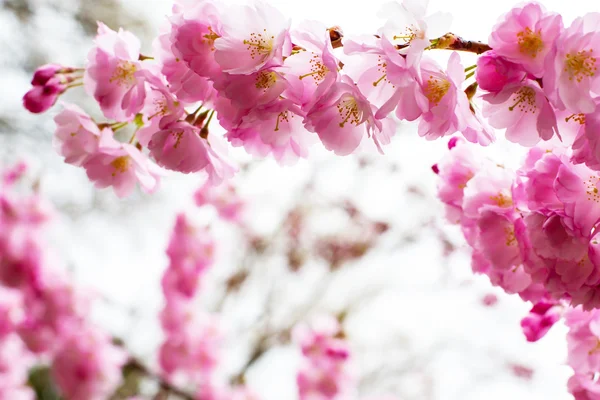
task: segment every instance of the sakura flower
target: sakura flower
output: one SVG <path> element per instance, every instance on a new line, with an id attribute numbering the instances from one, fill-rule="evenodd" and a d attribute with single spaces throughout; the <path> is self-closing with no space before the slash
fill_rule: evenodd
<path id="1" fill-rule="evenodd" d="M 448 215 L 452 222 L 459 222 L 462 212 L 463 196 L 465 188 L 470 179 L 472 179 L 479 170 L 486 170 L 490 165 L 489 160 L 482 157 L 479 152 L 475 151 L 474 146 L 462 141 L 453 141 L 454 144 L 446 156 L 438 165 L 439 172 L 438 195 L 441 201 L 449 207 L 449 211 L 454 210 L 459 213 L 452 218 Z"/>
<path id="2" fill-rule="evenodd" d="M 268 67 L 282 65 L 284 57 L 290 56 L 291 50 L 291 42 L 289 36 L 289 21 L 276 9 L 265 3 L 257 2 L 254 7 L 246 6 L 239 6 L 222 16 L 223 30 L 222 35 L 214 41 L 215 52 L 213 56 L 224 72 L 232 74 L 249 74 Z"/>
<path id="3" fill-rule="evenodd" d="M 142 68 L 139 61 L 140 45 L 139 39 L 129 32 L 121 29 L 117 32 L 110 29 L 102 23 L 98 23 L 98 34 L 95 41 L 96 45 L 90 52 L 88 56 L 88 63 L 84 77 L 85 90 L 97 100 L 105 116 L 110 119 L 120 121 L 130 120 L 142 107 L 145 94 L 145 87 L 144 80 L 137 77 L 135 73 Z"/>
<path id="4" fill-rule="evenodd" d="M 214 79 L 218 77 L 222 72 L 221 66 L 215 61 L 215 41 L 224 34 L 222 18 L 226 13 L 217 3 L 207 0 L 194 2 L 177 2 L 173 9 L 174 14 L 170 19 L 170 31 L 160 40 L 164 49 L 173 53 L 169 58 L 184 65 L 177 67 L 171 60 L 168 64 L 172 72 L 176 68 L 183 72 L 185 65 L 199 77 Z M 188 88 L 192 91 L 206 88 L 206 81 L 202 81 L 202 86 L 193 89 L 191 80 Z"/>
<path id="5" fill-rule="evenodd" d="M 568 353 L 568 364 L 573 368 L 576 373 L 583 374 L 593 373 L 599 370 L 600 366 L 600 349 L 598 345 L 600 337 L 599 325 L 600 317 L 598 310 L 584 311 L 580 307 L 569 309 L 565 314 L 565 323 L 569 330 L 567 335 Z"/>
<path id="6" fill-rule="evenodd" d="M 489 45 L 494 49 L 495 53 L 514 63 L 522 65 L 529 73 L 539 78 L 543 77 L 545 59 L 552 50 L 556 39 L 563 30 L 562 19 L 560 15 L 546 12 L 540 4 L 534 3 L 529 3 L 521 7 L 515 8 L 505 15 L 493 29 L 489 39 Z"/>
<path id="7" fill-rule="evenodd" d="M 511 141 L 526 146 L 533 146 L 540 140 L 550 140 L 558 130 L 555 113 L 539 84 L 535 81 L 528 79 L 517 83 L 507 85 L 500 92 L 482 95 L 484 102 L 483 115 L 489 119 L 489 123 L 495 128 L 501 129 L 506 128 L 506 138 Z"/>
<path id="8" fill-rule="evenodd" d="M 528 341 L 534 342 L 545 336 L 550 329 L 561 317 L 561 308 L 559 304 L 555 302 L 546 300 L 542 300 L 534 305 L 527 316 L 521 320 L 521 326 Z"/>
<path id="9" fill-rule="evenodd" d="M 511 171 L 499 166 L 493 167 L 483 170 L 467 182 L 464 190 L 463 209 L 466 216 L 470 218 L 477 218 L 483 210 L 492 210 L 505 215 L 511 215 L 514 213 L 511 189 L 515 174 Z"/>
<path id="10" fill-rule="evenodd" d="M 564 204 L 564 221 L 567 227 L 573 231 L 576 235 L 583 237 L 590 237 L 592 229 L 600 219 L 600 199 L 599 190 L 600 175 L 597 173 L 582 165 L 574 165 L 562 164 L 559 168 L 555 184 L 555 188 L 558 199 Z"/>
<path id="11" fill-rule="evenodd" d="M 150 193 L 158 188 L 161 170 L 134 146 L 129 144 L 116 142 L 112 136 L 112 131 L 104 130 L 102 134 L 98 151 L 90 156 L 82 165 L 85 169 L 88 177 L 94 183 L 97 188 L 104 188 L 112 186 L 118 197 L 125 197 L 132 193 L 138 182 L 143 190 Z"/>
<path id="12" fill-rule="evenodd" d="M 572 113 L 581 113 L 588 114 L 595 111 L 595 101 L 600 95 L 600 77 L 598 73 L 600 53 L 600 13 L 590 13 L 576 19 L 571 26 L 563 31 L 556 41 L 556 48 L 550 59 L 543 79 L 544 89 L 557 108 L 565 108 Z"/>
<path id="13" fill-rule="evenodd" d="M 597 381 L 592 378 L 590 374 L 577 374 L 577 373 L 570 378 L 569 378 L 567 386 L 569 391 L 574 397 L 575 400 L 600 400 L 600 386 Z"/>
<path id="14" fill-rule="evenodd" d="M 409 0 L 404 0 L 400 3 L 396 2 L 391 2 L 384 5 L 377 15 L 388 20 L 381 32 L 390 39 L 398 40 L 402 44 L 409 44 L 408 49 L 409 53 L 413 49 L 419 49 L 416 51 L 421 51 L 430 44 L 428 40 L 437 38 L 448 32 L 451 22 L 451 15 L 447 13 L 436 12 L 430 15 L 426 15 L 428 5 L 429 1 Z M 423 46 L 417 42 L 427 43 Z"/>
<path id="15" fill-rule="evenodd" d="M 127 358 L 123 350 L 112 344 L 110 337 L 91 327 L 85 327 L 71 332 L 55 355 L 52 364 L 52 375 L 58 387 L 65 397 L 71 400 L 104 400 L 112 394 L 121 380 L 121 369 Z"/>
<path id="16" fill-rule="evenodd" d="M 498 55 L 494 50 L 490 50 L 481 55 L 478 59 L 475 77 L 480 88 L 489 92 L 497 93 L 503 90 L 506 85 L 516 83 L 522 80 L 527 74 L 520 65 L 511 62 Z"/>
<path id="17" fill-rule="evenodd" d="M 454 52 L 449 58 L 447 71 L 445 72 L 431 60 L 427 59 L 421 63 L 421 72 L 422 76 L 421 89 L 430 103 L 422 115 L 418 129 L 419 135 L 431 140 L 465 130 L 467 126 L 466 116 L 470 112 L 468 99 L 461 89 L 465 76 L 458 53 Z"/>
<path id="18" fill-rule="evenodd" d="M 173 32 L 167 31 L 158 36 L 154 44 L 155 51 L 160 67 L 161 72 L 169 83 L 169 90 L 181 101 L 187 103 L 194 103 L 200 101 L 206 102 L 216 95 L 212 85 L 208 78 L 200 75 L 189 67 L 185 60 L 177 56 L 172 52 L 176 44 L 172 38 Z"/>
<path id="19" fill-rule="evenodd" d="M 215 89 L 218 90 L 220 95 L 226 97 L 231 100 L 233 106 L 242 109 L 249 109 L 253 107 L 267 104 L 279 98 L 287 87 L 287 81 L 283 78 L 283 74 L 281 70 L 277 68 L 267 68 L 257 72 L 244 75 L 225 75 L 215 82 Z"/>
<path id="20" fill-rule="evenodd" d="M 308 154 L 308 147 L 316 141 L 316 137 L 313 132 L 308 132 L 303 126 L 304 116 L 302 110 L 291 101 L 286 99 L 282 99 L 263 106 L 252 109 L 235 129 L 230 130 L 227 135 L 228 139 L 233 142 L 240 141 L 246 146 L 245 140 L 250 139 L 254 141 L 258 140 L 267 146 L 276 159 L 284 164 L 294 162 L 300 157 L 306 158 Z M 250 147 L 254 144 L 250 143 Z"/>
<path id="21" fill-rule="evenodd" d="M 376 130 L 382 130 L 382 123 L 374 118 L 375 108 L 357 88 L 349 77 L 343 76 L 340 82 L 336 82 L 324 96 L 317 101 L 306 117 L 306 128 L 318 134 L 325 147 L 338 155 L 348 155 L 357 148 L 365 134 L 369 135 L 374 134 Z"/>
<path id="22" fill-rule="evenodd" d="M 419 65 L 421 58 L 421 53 L 404 56 L 399 54 L 397 48 L 384 36 L 377 39 L 373 37 L 362 38 L 362 43 L 358 43 L 351 40 L 346 41 L 343 51 L 351 57 L 344 57 L 344 71 L 355 80 L 359 88 L 373 104 L 380 108 L 376 114 L 376 118 L 380 119 L 395 109 L 398 118 L 413 121 L 428 109 L 428 100 L 419 87 L 420 74 Z"/>
<path id="23" fill-rule="evenodd" d="M 575 114 L 566 118 L 579 128 L 572 146 L 573 152 L 572 161 L 577 164 L 583 163 L 591 169 L 596 170 L 600 170 L 600 143 L 598 140 L 598 133 L 600 129 L 600 117 L 596 111 L 594 113 L 585 115 L 583 114 Z"/>
<path id="24" fill-rule="evenodd" d="M 329 88 L 338 78 L 339 61 L 334 54 L 329 33 L 325 26 L 317 22 L 311 21 L 304 21 L 299 28 L 291 32 L 292 39 L 295 45 L 302 49 L 292 51 L 291 55 L 284 60 L 285 74 L 287 85 L 285 97 L 300 105 L 304 111 L 308 111 L 311 107 Z"/>
<path id="25" fill-rule="evenodd" d="M 65 157 L 65 162 L 74 165 L 81 166 L 89 156 L 97 151 L 101 134 L 100 129 L 96 123 L 82 110 L 78 106 L 70 104 L 65 106 L 64 110 L 55 116 L 56 129 L 53 141 L 53 145 L 60 154 Z"/>
<path id="26" fill-rule="evenodd" d="M 216 150 L 222 150 L 214 146 L 219 144 L 219 139 L 213 136 L 209 139 L 202 137 L 200 129 L 183 121 L 179 121 L 163 126 L 161 130 L 154 134 L 148 145 L 151 154 L 158 164 L 168 169 L 174 170 L 185 173 L 197 172 L 204 169 L 214 183 L 232 176 L 236 169 Z"/>

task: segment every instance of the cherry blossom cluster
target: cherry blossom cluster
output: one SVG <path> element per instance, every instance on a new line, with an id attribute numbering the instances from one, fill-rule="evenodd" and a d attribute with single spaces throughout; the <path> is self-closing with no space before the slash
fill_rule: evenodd
<path id="1" fill-rule="evenodd" d="M 331 400 L 351 398 L 355 383 L 351 371 L 349 370 L 350 350 L 347 343 L 344 339 L 343 332 L 339 323 L 334 317 L 322 317 L 310 325 L 298 325 L 293 333 L 295 341 L 300 347 L 303 357 L 303 364 L 297 375 L 297 383 L 300 400 Z"/>
<path id="2" fill-rule="evenodd" d="M 226 158 L 227 144 L 241 146 L 252 155 L 271 155 L 284 164 L 308 155 L 309 146 L 319 139 L 327 149 L 343 156 L 354 152 L 367 136 L 381 152 L 395 132 L 397 120 L 419 121 L 418 134 L 430 140 L 460 132 L 469 141 L 486 145 L 494 140 L 493 128 L 506 129 L 506 138 L 527 147 L 556 136 L 577 134 L 578 159 L 593 167 L 599 164 L 592 135 L 596 105 L 600 90 L 595 44 L 600 40 L 599 16 L 593 13 L 577 19 L 566 29 L 560 15 L 546 11 L 538 3 L 528 3 L 505 14 L 493 29 L 488 44 L 467 42 L 452 34 L 445 34 L 449 16 L 438 13 L 426 16 L 426 3 L 391 3 L 383 10 L 388 22 L 374 35 L 343 38 L 341 30 L 310 21 L 291 27 L 290 21 L 268 4 L 256 2 L 248 6 L 224 6 L 211 0 L 200 1 L 176 0 L 171 16 L 154 44 L 155 56 L 140 55 L 140 42 L 130 31 L 114 31 L 100 22 L 95 42 L 84 69 L 49 65 L 41 67 L 34 75 L 31 89 L 24 97 L 24 106 L 32 112 L 46 111 L 67 88 L 83 85 L 87 93 L 95 99 L 108 122 L 97 123 L 77 107 L 68 105 L 57 117 L 56 146 L 66 162 L 83 167 L 97 187 L 113 186 L 119 196 L 127 196 L 137 183 L 149 193 L 157 188 L 162 168 L 187 173 L 205 171 L 213 184 L 233 176 L 237 168 Z M 439 65 L 424 52 L 435 49 L 465 50 L 483 54 L 475 65 L 464 68 L 457 52 L 451 54 L 446 68 Z M 115 140 L 115 131 L 131 125 L 133 130 L 128 144 Z M 225 136 L 208 130 L 215 113 Z M 239 25 L 239 15 L 247 22 Z"/>
<path id="3" fill-rule="evenodd" d="M 103 400 L 112 394 L 121 380 L 121 368 L 127 359 L 126 352 L 112 344 L 112 338 L 87 319 L 91 299 L 75 286 L 57 266 L 57 261 L 48 251 L 43 238 L 44 229 L 51 216 L 50 208 L 34 193 L 25 196 L 16 187 L 20 177 L 26 171 L 23 163 L 3 173 L 0 183 L 0 399 L 35 399 L 34 392 L 23 384 L 27 381 L 28 370 L 34 363 L 49 362 L 53 379 L 64 397 L 70 400 Z"/>

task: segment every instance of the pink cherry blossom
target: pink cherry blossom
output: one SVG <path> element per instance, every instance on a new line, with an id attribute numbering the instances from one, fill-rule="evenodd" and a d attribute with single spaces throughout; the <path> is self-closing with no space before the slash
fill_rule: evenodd
<path id="1" fill-rule="evenodd" d="M 215 81 L 215 88 L 219 91 L 219 95 L 226 97 L 231 100 L 233 106 L 240 109 L 249 109 L 256 106 L 265 105 L 277 100 L 287 87 L 287 82 L 284 78 L 281 68 L 266 68 L 259 71 L 245 75 L 231 75 L 227 74 Z"/>
<path id="2" fill-rule="evenodd" d="M 578 127 L 578 131 L 572 146 L 573 151 L 572 160 L 575 164 L 584 163 L 590 168 L 594 170 L 600 170 L 600 144 L 597 133 L 600 128 L 600 118 L 597 111 L 591 114 L 573 114 L 565 119 L 571 121 Z"/>
<path id="3" fill-rule="evenodd" d="M 376 114 L 376 118 L 381 119 L 395 109 L 397 118 L 413 121 L 428 109 L 428 101 L 417 83 L 421 79 L 419 65 L 421 58 L 421 53 L 401 55 L 393 44 L 385 36 L 378 38 L 370 37 L 362 38 L 360 43 L 349 40 L 345 42 L 344 51 L 349 57 L 343 58 L 345 72 L 355 80 L 361 92 L 365 94 L 368 100 L 379 108 Z"/>
<path id="4" fill-rule="evenodd" d="M 81 166 L 86 159 L 97 151 L 101 134 L 98 125 L 82 110 L 77 105 L 68 104 L 54 119 L 56 126 L 56 130 L 54 136 L 53 145 L 60 154 L 65 157 L 65 162 L 74 165 Z"/>
<path id="5" fill-rule="evenodd" d="M 96 45 L 90 52 L 88 56 L 88 64 L 84 76 L 85 90 L 95 98 L 107 118 L 119 121 L 131 120 L 142 107 L 145 94 L 145 85 L 144 80 L 139 78 L 136 74 L 142 67 L 139 61 L 140 47 L 139 39 L 130 32 L 120 29 L 117 33 L 103 24 L 98 23 L 98 34 L 95 41 Z"/>
<path id="6" fill-rule="evenodd" d="M 285 97 L 300 106 L 304 111 L 308 111 L 317 100 L 329 89 L 332 84 L 338 80 L 338 75 L 339 62 L 333 50 L 328 30 L 323 24 L 313 21 L 303 21 L 297 30 L 291 30 L 291 37 L 297 49 L 293 51 L 291 55 L 284 60 L 285 73 L 284 77 L 287 81 Z"/>
<path id="7" fill-rule="evenodd" d="M 571 26 L 563 31 L 556 41 L 556 47 L 550 59 L 544 75 L 544 89 L 556 106 L 560 108 L 565 108 L 572 113 L 592 113 L 595 109 L 595 101 L 600 95 L 600 76 L 597 72 L 600 65 L 600 49 L 597 44 L 600 40 L 600 13 L 590 13 L 576 19 Z"/>
<path id="8" fill-rule="evenodd" d="M 215 59 L 224 72 L 232 74 L 250 74 L 272 66 L 278 66 L 283 64 L 283 58 L 291 55 L 291 43 L 289 35 L 289 28 L 290 22 L 277 10 L 267 3 L 257 2 L 252 6 L 234 6 L 222 16 L 222 35 L 214 41 Z"/>
<path id="9" fill-rule="evenodd" d="M 201 137 L 201 129 L 181 120 L 167 125 L 153 135 L 148 145 L 151 155 L 159 165 L 169 169 L 185 173 L 197 172 L 204 169 L 213 183 L 217 183 L 232 176 L 237 169 L 223 156 L 224 150 L 219 137 L 211 134 L 208 138 Z"/>
<path id="10" fill-rule="evenodd" d="M 215 41 L 223 35 L 222 16 L 227 13 L 217 2 L 206 0 L 194 2 L 187 2 L 177 1 L 173 9 L 173 15 L 169 19 L 171 24 L 169 36 L 162 39 L 164 46 L 169 46 L 176 63 L 181 62 L 200 77 L 215 79 L 222 73 L 221 66 L 215 61 Z M 194 88 L 190 86 L 189 90 L 197 90 L 200 88 Z M 183 72 L 183 66 L 179 67 Z M 175 66 L 171 62 L 171 67 Z"/>
<path id="11" fill-rule="evenodd" d="M 525 77 L 526 73 L 520 65 L 511 62 L 498 55 L 493 49 L 486 52 L 477 59 L 476 80 L 480 88 L 488 92 L 497 93 L 502 91 L 506 85 L 517 83 Z"/>
<path id="12" fill-rule="evenodd" d="M 459 131 L 461 132 L 467 128 L 466 116 L 471 113 L 466 95 L 461 88 L 465 78 L 464 69 L 461 63 L 459 54 L 455 52 L 449 58 L 447 71 L 443 71 L 437 64 L 427 58 L 421 62 L 421 72 L 422 78 L 421 89 L 429 101 L 428 109 L 422 114 L 418 129 L 419 135 L 425 137 L 430 140 L 449 135 Z M 489 143 L 489 138 L 482 141 Z"/>
<path id="13" fill-rule="evenodd" d="M 249 138 L 253 141 L 258 140 L 268 147 L 270 152 L 281 164 L 292 163 L 299 158 L 306 158 L 308 154 L 308 149 L 317 139 L 315 134 L 306 130 L 304 126 L 304 112 L 290 100 L 280 99 L 269 104 L 253 108 L 241 121 L 238 126 L 227 133 L 227 137 L 235 146 L 239 140 L 245 145 L 244 139 Z M 254 144 L 250 142 L 250 149 Z"/>
<path id="14" fill-rule="evenodd" d="M 489 39 L 489 45 L 494 49 L 495 53 L 514 63 L 522 65 L 529 73 L 539 78 L 543 76 L 545 59 L 553 49 L 555 41 L 563 29 L 561 16 L 554 13 L 547 13 L 539 3 L 529 3 L 521 7 L 515 8 L 505 15 L 493 29 Z"/>
<path id="15" fill-rule="evenodd" d="M 97 188 L 104 188 L 112 186 L 117 196 L 124 197 L 132 194 L 137 182 L 145 192 L 151 193 L 158 188 L 161 170 L 134 146 L 129 144 L 116 142 L 112 136 L 112 131 L 103 130 L 98 151 L 90 156 L 82 165 L 85 169 L 88 177 L 94 183 Z"/>
<path id="16" fill-rule="evenodd" d="M 317 101 L 306 117 L 307 129 L 316 132 L 326 148 L 338 155 L 347 155 L 353 152 L 361 142 L 365 134 L 369 136 L 382 129 L 382 123 L 374 118 L 375 108 L 359 90 L 349 77 L 343 76 L 340 82 L 336 82 L 324 96 Z"/>
<path id="17" fill-rule="evenodd" d="M 378 16 L 387 20 L 385 26 L 381 29 L 381 33 L 385 35 L 390 39 L 398 40 L 402 44 L 410 44 L 407 51 L 423 51 L 424 48 L 429 45 L 429 40 L 439 37 L 448 32 L 452 18 L 450 14 L 439 12 L 427 15 L 427 9 L 429 0 L 403 0 L 401 3 L 394 1 L 385 4 L 378 13 Z M 419 42 L 427 43 L 424 45 L 420 44 Z"/>
<path id="18" fill-rule="evenodd" d="M 475 146 L 461 140 L 459 141 L 453 141 L 454 144 L 447 155 L 437 166 L 439 170 L 438 196 L 443 203 L 447 205 L 448 209 L 448 218 L 453 222 L 458 223 L 462 214 L 463 194 L 466 186 L 470 179 L 472 179 L 479 170 L 485 170 L 490 167 L 490 161 L 482 156 L 476 151 Z"/>
<path id="19" fill-rule="evenodd" d="M 545 140 L 551 139 L 558 130 L 555 113 L 538 82 L 529 79 L 507 85 L 499 93 L 492 93 L 483 95 L 484 104 L 483 115 L 489 119 L 489 123 L 495 128 L 501 129 L 506 128 L 506 138 L 511 141 L 526 146 L 534 146 L 540 139 Z"/>
<path id="20" fill-rule="evenodd" d="M 521 326 L 528 341 L 533 342 L 537 341 L 546 335 L 546 334 L 550 329 L 561 317 L 561 306 L 556 302 L 545 300 L 535 303 L 527 316 L 521 320 Z"/>
<path id="21" fill-rule="evenodd" d="M 121 380 L 121 368 L 126 360 L 126 355 L 123 350 L 112 344 L 111 338 L 94 328 L 86 326 L 82 329 L 78 329 L 71 332 L 70 336 L 66 338 L 54 357 L 52 364 L 52 375 L 59 389 L 65 397 L 71 400 L 104 400 L 112 394 Z"/>
<path id="22" fill-rule="evenodd" d="M 599 190 L 600 175 L 595 171 L 591 170 L 583 165 L 571 165 L 563 163 L 559 168 L 555 183 L 555 188 L 557 197 L 564 205 L 564 210 L 565 216 L 564 221 L 567 227 L 574 231 L 575 234 L 582 237 L 590 237 L 592 229 L 600 219 L 600 199 Z"/>

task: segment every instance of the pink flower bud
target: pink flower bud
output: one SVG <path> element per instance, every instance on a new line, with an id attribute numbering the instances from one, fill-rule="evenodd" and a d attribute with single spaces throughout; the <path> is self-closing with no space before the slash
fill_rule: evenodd
<path id="1" fill-rule="evenodd" d="M 56 79 L 51 79 L 43 86 L 35 86 L 23 96 L 23 106 L 29 111 L 33 113 L 41 113 L 46 111 L 54 105 L 59 95 L 65 91 L 66 86 Z"/>
<path id="2" fill-rule="evenodd" d="M 498 55 L 493 50 L 485 53 L 478 59 L 476 73 L 476 79 L 479 87 L 487 91 L 495 93 L 500 92 L 507 84 L 517 82 L 527 74 L 520 65 L 510 62 Z"/>
<path id="3" fill-rule="evenodd" d="M 32 79 L 31 84 L 34 86 L 43 86 L 61 70 L 62 66 L 55 64 L 47 64 L 38 68 L 35 72 Z"/>

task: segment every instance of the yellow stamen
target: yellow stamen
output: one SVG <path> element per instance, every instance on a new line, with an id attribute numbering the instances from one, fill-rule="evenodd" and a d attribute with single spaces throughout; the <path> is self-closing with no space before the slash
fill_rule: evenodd
<path id="1" fill-rule="evenodd" d="M 122 173 L 126 172 L 129 168 L 130 164 L 129 156 L 122 156 L 114 159 L 110 164 L 114 169 L 115 170 L 112 174 L 113 178 L 118 173 Z"/>
<path id="2" fill-rule="evenodd" d="M 451 86 L 450 82 L 443 78 L 439 77 L 435 77 L 431 75 L 427 82 L 427 85 L 425 89 L 425 94 L 428 99 L 433 103 L 437 105 L 447 93 Z"/>
<path id="3" fill-rule="evenodd" d="M 530 112 L 534 113 L 537 109 L 536 104 L 536 96 L 535 92 L 532 88 L 528 87 L 523 87 L 518 91 L 516 92 L 516 96 L 515 103 L 511 106 L 509 106 L 509 110 L 512 111 L 518 107 L 519 111 L 526 113 Z"/>
<path id="4" fill-rule="evenodd" d="M 532 58 L 536 58 L 537 54 L 544 49 L 544 44 L 541 37 L 541 31 L 539 30 L 536 32 L 532 31 L 528 26 L 524 31 L 517 33 L 518 43 L 520 52 L 529 56 Z"/>
<path id="5" fill-rule="evenodd" d="M 242 42 L 247 46 L 247 50 L 249 50 L 251 58 L 254 59 L 257 57 L 265 58 L 272 51 L 273 47 L 273 42 L 274 36 L 267 37 L 266 29 L 263 29 L 263 33 L 251 33 L 249 39 Z"/>
<path id="6" fill-rule="evenodd" d="M 359 110 L 358 105 L 356 101 L 353 97 L 351 97 L 339 102 L 337 106 L 338 112 L 343 121 L 338 125 L 343 128 L 347 122 L 349 122 L 357 126 L 361 123 L 361 113 Z"/>
<path id="7" fill-rule="evenodd" d="M 135 73 L 137 69 L 136 65 L 132 61 L 120 60 L 117 65 L 113 74 L 109 81 L 114 82 L 121 86 L 132 86 L 135 82 Z"/>
<path id="8" fill-rule="evenodd" d="M 592 49 L 588 50 L 584 50 L 580 51 L 575 54 L 568 53 L 566 56 L 564 71 L 568 73 L 571 81 L 574 79 L 580 82 L 586 77 L 594 77 L 597 70 L 596 57 L 592 57 Z"/>

